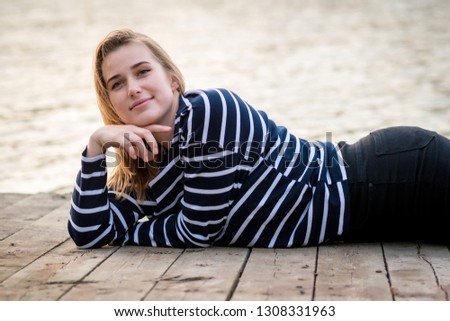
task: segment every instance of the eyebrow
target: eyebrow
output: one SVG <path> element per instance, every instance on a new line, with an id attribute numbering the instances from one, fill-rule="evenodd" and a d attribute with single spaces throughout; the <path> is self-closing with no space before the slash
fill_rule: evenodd
<path id="1" fill-rule="evenodd" d="M 133 65 L 132 65 L 130 69 L 134 69 L 138 67 L 143 64 L 150 64 L 150 62 L 146 61 L 142 61 L 137 63 Z M 117 74 L 109 78 L 106 82 L 106 87 L 108 87 L 108 84 L 115 79 L 119 78 L 120 76 L 120 74 Z"/>

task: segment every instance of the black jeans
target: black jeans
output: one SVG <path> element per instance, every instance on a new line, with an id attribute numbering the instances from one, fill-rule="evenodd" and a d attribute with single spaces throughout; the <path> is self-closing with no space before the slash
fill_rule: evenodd
<path id="1" fill-rule="evenodd" d="M 347 165 L 350 193 L 350 230 L 348 235 L 344 236 L 344 240 L 353 242 L 374 241 L 426 241 L 450 244 L 450 140 L 434 132 L 415 127 L 391 127 L 373 132 L 352 145 L 345 144 L 342 148 L 343 158 Z"/>

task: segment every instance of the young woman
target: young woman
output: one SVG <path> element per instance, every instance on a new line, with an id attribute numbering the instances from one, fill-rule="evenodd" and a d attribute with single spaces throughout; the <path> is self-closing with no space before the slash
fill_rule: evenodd
<path id="1" fill-rule="evenodd" d="M 101 247 L 107 244 L 186 247 L 229 246 L 262 247 L 291 247 L 315 245 L 330 241 L 418 240 L 450 242 L 450 141 L 437 133 L 413 127 L 397 127 L 376 131 L 352 145 L 312 142 L 293 136 L 286 128 L 278 126 L 263 112 L 256 110 L 236 94 L 226 89 L 194 90 L 186 92 L 182 74 L 163 49 L 150 38 L 129 30 L 119 30 L 108 35 L 98 46 L 94 62 L 95 84 L 99 106 L 105 125 L 92 133 L 83 155 L 73 194 L 68 229 L 73 240 L 81 248 Z M 105 151 L 110 147 L 116 147 L 115 167 L 111 173 L 107 172 Z"/>

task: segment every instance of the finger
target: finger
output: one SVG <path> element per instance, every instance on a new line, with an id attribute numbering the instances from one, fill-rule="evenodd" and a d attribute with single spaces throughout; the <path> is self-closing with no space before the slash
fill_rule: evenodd
<path id="1" fill-rule="evenodd" d="M 131 132 L 126 133 L 132 145 L 138 147 L 139 155 L 137 155 L 145 161 L 149 159 L 145 159 L 143 155 L 147 155 L 151 159 L 152 159 L 159 154 L 159 146 L 157 141 L 152 132 L 165 132 L 172 131 L 172 128 L 169 126 L 155 124 L 144 127 L 138 127 L 131 124 L 128 128 Z"/>
<path id="2" fill-rule="evenodd" d="M 132 143 L 129 138 L 129 134 L 124 136 L 123 144 L 123 148 L 129 155 L 133 160 L 137 159 L 137 154 L 135 149 Z"/>
<path id="3" fill-rule="evenodd" d="M 144 134 L 142 133 L 137 134 L 133 133 L 129 133 L 129 139 L 131 144 L 134 148 L 134 150 L 139 158 L 141 158 L 144 162 L 148 162 L 151 156 L 150 155 L 151 150 L 148 150 L 145 145 L 145 139 L 140 136 L 139 134 Z"/>
<path id="4" fill-rule="evenodd" d="M 143 139 L 145 145 L 149 152 L 150 151 L 153 155 L 157 155 L 159 153 L 159 149 L 157 141 L 151 133 L 152 132 L 147 131 L 145 134 L 145 136 Z"/>
<path id="5" fill-rule="evenodd" d="M 151 147 L 145 139 L 143 137 L 142 141 L 143 140 L 144 145 L 149 152 L 151 152 L 152 148 Z"/>

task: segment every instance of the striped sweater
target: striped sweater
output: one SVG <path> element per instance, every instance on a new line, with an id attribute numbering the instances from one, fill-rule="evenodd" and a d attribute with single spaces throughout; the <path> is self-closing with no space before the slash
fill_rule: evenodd
<path id="1" fill-rule="evenodd" d="M 106 156 L 86 157 L 84 151 L 81 161 L 81 166 L 73 193 L 68 227 L 69 233 L 76 244 L 81 248 L 99 247 L 107 244 L 182 247 L 233 246 L 248 247 L 292 247 L 316 245 L 342 234 L 348 229 L 348 190 L 346 174 L 339 148 L 329 142 L 309 142 L 294 136 L 284 127 L 277 126 L 264 112 L 256 110 L 235 94 L 225 89 L 188 91 L 180 97 L 171 147 L 163 152 L 157 176 L 148 185 L 148 199 L 140 203 L 131 194 L 117 200 L 115 192 L 107 187 Z"/>

